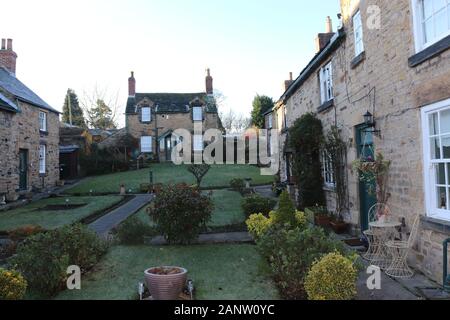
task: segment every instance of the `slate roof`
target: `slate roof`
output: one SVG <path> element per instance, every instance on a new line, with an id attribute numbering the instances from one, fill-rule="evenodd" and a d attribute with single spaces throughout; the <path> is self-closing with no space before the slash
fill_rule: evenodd
<path id="1" fill-rule="evenodd" d="M 1 109 L 13 112 L 20 112 L 20 110 L 16 104 L 10 100 L 0 93 L 0 109 Z"/>
<path id="2" fill-rule="evenodd" d="M 13 95 L 19 100 L 52 112 L 59 113 L 58 111 L 54 109 L 50 106 L 19 80 L 12 74 L 4 68 L 0 67 L 0 87 L 12 95 Z"/>
<path id="3" fill-rule="evenodd" d="M 145 98 L 147 98 L 155 103 L 157 107 L 157 113 L 187 113 L 190 111 L 188 107 L 191 102 L 197 98 L 204 100 L 208 97 L 206 93 L 136 93 L 136 97 L 129 97 L 127 103 L 126 110 L 126 114 L 133 114 L 136 112 L 135 108 L 137 103 Z M 217 109 L 215 105 L 211 105 L 207 107 L 207 112 L 217 113 Z"/>

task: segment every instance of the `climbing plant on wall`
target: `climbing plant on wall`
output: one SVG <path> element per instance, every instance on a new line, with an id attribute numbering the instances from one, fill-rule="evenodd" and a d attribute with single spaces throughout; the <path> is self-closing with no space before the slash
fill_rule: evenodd
<path id="1" fill-rule="evenodd" d="M 321 206 L 325 205 L 325 196 L 323 188 L 323 181 L 320 158 L 321 148 L 324 139 L 323 134 L 323 129 L 321 121 L 314 116 L 311 112 L 300 117 L 289 130 L 289 145 L 294 151 L 293 171 L 296 177 L 297 185 L 299 192 L 299 200 L 298 207 L 303 210 L 304 208 L 318 205 Z"/>

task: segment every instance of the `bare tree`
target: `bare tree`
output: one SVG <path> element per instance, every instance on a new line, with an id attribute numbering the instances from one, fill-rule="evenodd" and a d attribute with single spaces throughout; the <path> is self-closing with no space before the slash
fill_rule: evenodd
<path id="1" fill-rule="evenodd" d="M 96 119 L 94 119 L 95 115 L 99 116 L 98 115 L 98 110 L 102 107 L 106 106 L 112 111 L 108 115 L 107 121 L 102 121 L 100 122 L 110 123 L 112 128 L 117 127 L 116 123 L 119 107 L 120 109 L 119 96 L 119 91 L 111 92 L 106 88 L 100 88 L 96 84 L 91 91 L 83 91 L 80 103 L 83 110 L 88 116 L 88 121 L 90 126 L 95 128 Z"/>
<path id="2" fill-rule="evenodd" d="M 251 122 L 251 118 L 247 118 L 242 114 L 236 114 L 231 108 L 230 111 L 226 113 L 221 113 L 220 116 L 223 126 L 228 134 L 242 133 L 243 132 L 250 127 Z"/>

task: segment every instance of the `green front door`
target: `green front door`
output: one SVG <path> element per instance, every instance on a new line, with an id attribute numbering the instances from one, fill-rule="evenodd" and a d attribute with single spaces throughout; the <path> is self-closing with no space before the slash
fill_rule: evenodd
<path id="1" fill-rule="evenodd" d="M 20 149 L 19 154 L 19 189 L 22 190 L 26 190 L 28 186 L 27 187 L 28 181 L 28 150 L 22 149 Z"/>
<path id="2" fill-rule="evenodd" d="M 368 230 L 369 226 L 369 217 L 368 213 L 370 208 L 377 203 L 376 195 L 369 191 L 375 190 L 375 182 L 371 186 L 365 182 L 359 181 L 359 188 L 360 210 L 360 221 L 362 230 Z M 375 156 L 374 151 L 373 134 L 370 129 L 365 126 L 360 126 L 356 128 L 356 139 L 358 155 L 358 158 L 367 159 L 371 157 L 373 160 Z"/>

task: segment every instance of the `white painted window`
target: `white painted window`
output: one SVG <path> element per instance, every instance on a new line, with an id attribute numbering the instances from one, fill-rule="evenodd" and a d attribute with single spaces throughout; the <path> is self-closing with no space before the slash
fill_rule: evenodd
<path id="1" fill-rule="evenodd" d="M 40 145 L 39 148 L 39 173 L 41 174 L 45 174 L 46 172 L 46 145 Z"/>
<path id="2" fill-rule="evenodd" d="M 335 187 L 335 174 L 334 174 L 332 158 L 328 152 L 324 151 L 322 153 L 322 173 L 325 185 L 325 186 L 330 187 Z"/>
<path id="3" fill-rule="evenodd" d="M 333 99 L 333 91 L 332 70 L 332 63 L 330 62 L 322 68 L 321 67 L 319 78 L 320 78 L 321 100 L 322 104 L 327 102 Z"/>
<path id="4" fill-rule="evenodd" d="M 193 107 L 193 121 L 203 121 L 203 112 L 202 107 Z"/>
<path id="5" fill-rule="evenodd" d="M 194 151 L 203 151 L 204 148 L 203 137 L 202 135 L 194 135 L 193 138 L 193 147 Z"/>
<path id="6" fill-rule="evenodd" d="M 269 114 L 268 117 L 268 122 L 267 129 L 272 129 L 273 127 L 273 114 Z"/>
<path id="7" fill-rule="evenodd" d="M 412 0 L 413 5 L 414 27 L 415 32 L 416 51 L 418 52 L 437 42 L 450 34 L 450 0 Z"/>
<path id="8" fill-rule="evenodd" d="M 353 20 L 354 37 L 355 47 L 355 56 L 357 56 L 364 52 L 363 33 L 363 28 L 362 23 L 361 12 L 359 11 L 354 15 Z"/>
<path id="9" fill-rule="evenodd" d="M 423 108 L 422 113 L 422 122 L 424 154 L 424 174 L 427 215 L 433 218 L 450 221 L 450 99 Z"/>
<path id="10" fill-rule="evenodd" d="M 143 107 L 142 109 L 141 107 L 141 112 L 142 122 L 151 122 L 151 108 L 149 107 Z"/>
<path id="11" fill-rule="evenodd" d="M 40 131 L 42 131 L 46 132 L 47 130 L 47 114 L 44 112 L 40 111 L 39 114 L 39 127 Z"/>
<path id="12" fill-rule="evenodd" d="M 152 151 L 152 137 L 150 136 L 142 136 L 141 139 L 141 152 L 144 153 L 151 153 Z"/>

